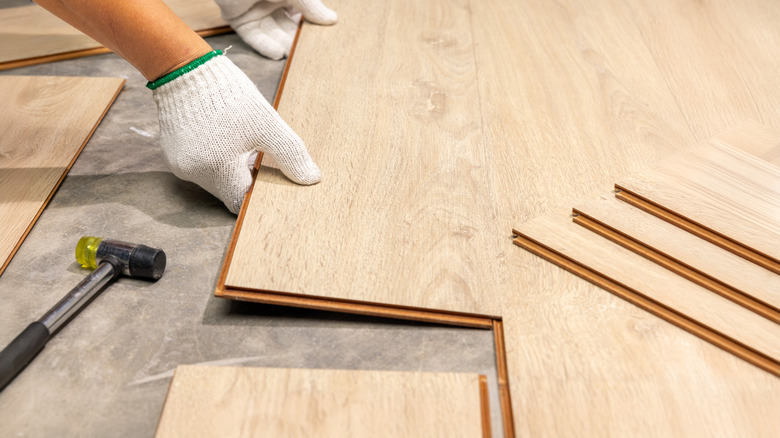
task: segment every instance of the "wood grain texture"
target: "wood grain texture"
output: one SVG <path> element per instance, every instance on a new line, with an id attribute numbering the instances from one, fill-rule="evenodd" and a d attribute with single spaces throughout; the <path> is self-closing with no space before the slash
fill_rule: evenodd
<path id="1" fill-rule="evenodd" d="M 755 156 L 749 154 L 717 138 L 702 142 L 670 157 L 658 166 L 645 172 L 621 180 L 615 187 L 699 227 L 690 230 L 703 238 L 713 235 L 719 240 L 724 239 L 748 252 L 757 254 L 753 259 L 769 259 L 768 269 L 780 274 L 780 177 L 780 168 Z M 780 133 L 774 136 L 776 148 L 780 151 Z M 755 137 L 747 137 L 733 141 L 749 142 Z M 698 228 L 704 228 L 705 234 L 699 233 Z"/>
<path id="2" fill-rule="evenodd" d="M 124 84 L 124 79 L 114 78 L 0 76 L 0 147 L 0 253 L 0 275 L 3 272 L 18 248 L 49 200 Z"/>
<path id="3" fill-rule="evenodd" d="M 0 9 L 0 70 L 110 52 L 98 43 L 61 20 L 38 5 Z M 202 36 L 206 36 L 231 31 L 221 18 L 218 6 L 211 0 L 164 0 L 175 13 Z"/>
<path id="4" fill-rule="evenodd" d="M 753 121 L 780 131 L 780 88 L 774 85 L 780 81 L 780 59 L 772 48 L 780 46 L 780 4 L 774 1 L 760 0 L 732 1 L 703 1 L 673 0 L 660 2 L 626 1 L 647 45 L 697 140 L 706 139 L 733 126 Z"/>
<path id="5" fill-rule="evenodd" d="M 602 237 L 572 223 L 569 217 L 559 214 L 542 216 L 524 224 L 517 232 L 523 239 L 544 247 L 599 275 L 682 315 L 706 329 L 724 336 L 764 356 L 774 364 L 773 372 L 780 377 L 780 324 L 774 323 L 669 271 L 649 260 L 617 245 Z"/>
<path id="6" fill-rule="evenodd" d="M 407 2 L 396 0 L 376 4 L 347 0 L 333 0 L 329 5 L 340 12 L 340 23 L 331 29 L 304 24 L 279 110 L 305 142 L 323 171 L 323 181 L 316 187 L 294 188 L 266 161 L 242 214 L 233 243 L 238 250 L 229 252 L 218 293 L 241 291 L 240 299 L 277 297 L 276 304 L 306 296 L 305 303 L 365 302 L 379 312 L 385 303 L 391 317 L 408 317 L 394 310 L 405 306 L 430 311 L 432 319 L 446 312 L 501 316 L 511 397 L 512 429 L 520 436 L 775 435 L 780 423 L 776 416 L 780 386 L 776 377 L 526 252 L 511 250 L 510 227 L 557 207 L 571 207 L 706 135 L 691 129 L 645 41 L 648 37 L 635 25 L 637 10 L 618 0 L 558 1 L 505 1 Z M 733 109 L 725 105 L 709 108 L 700 122 L 717 131 L 727 128 Z M 776 71 L 749 72 L 771 83 Z M 473 68 L 468 66 L 466 51 L 471 50 Z M 695 75 L 685 87 L 698 87 Z M 474 76 L 477 92 L 468 85 Z M 444 287 L 446 280 L 461 286 Z"/>
<path id="7" fill-rule="evenodd" d="M 260 437 L 490 437 L 489 424 L 483 429 L 482 407 L 485 402 L 479 375 L 471 374 L 288 369 L 187 366 L 179 366 L 174 374 L 155 437 Z"/>
<path id="8" fill-rule="evenodd" d="M 605 195 L 596 200 L 577 207 L 573 210 L 576 215 L 573 221 L 627 248 L 706 288 L 740 303 L 776 323 L 780 323 L 780 276 L 693 235 L 661 219 L 640 210 L 611 196 Z"/>
<path id="9" fill-rule="evenodd" d="M 320 54 L 335 47 L 350 46 L 349 56 L 360 60 L 374 59 L 379 52 L 386 55 L 356 69 L 340 53 L 325 71 L 317 62 L 293 63 L 278 111 L 298 133 L 332 149 L 309 147 L 324 173 L 324 183 L 302 189 L 286 181 L 279 173 L 266 167 L 260 169 L 250 205 L 265 206 L 247 210 L 238 239 L 226 280 L 228 287 L 312 295 L 318 297 L 493 315 L 498 313 L 498 304 L 484 293 L 484 282 L 497 286 L 496 277 L 479 272 L 483 267 L 478 255 L 471 252 L 472 240 L 498 242 L 498 237 L 485 232 L 484 218 L 470 214 L 475 204 L 488 209 L 489 201 L 479 182 L 488 165 L 478 144 L 479 124 L 464 116 L 478 105 L 468 10 L 460 3 L 394 1 L 380 6 L 353 2 L 348 6 L 333 5 L 343 18 L 338 32 L 305 24 L 296 52 L 296 59 L 323 59 Z M 257 251 L 257 235 L 263 235 L 263 251 Z M 367 28 L 380 29 L 368 38 L 363 37 Z M 347 82 L 336 78 L 346 75 L 353 77 Z M 403 69 L 395 60 L 404 57 Z"/>
<path id="10" fill-rule="evenodd" d="M 512 280 L 503 261 L 512 221 L 542 212 L 551 204 L 608 184 L 609 179 L 638 168 L 684 139 L 685 126 L 673 127 L 661 114 L 675 113 L 674 104 L 647 53 L 638 59 L 645 70 L 639 77 L 628 64 L 604 77 L 597 59 L 580 60 L 566 71 L 543 60 L 579 56 L 583 49 L 561 44 L 572 37 L 566 16 L 555 24 L 565 37 L 534 23 L 545 16 L 542 9 L 521 34 L 513 34 L 517 23 L 506 23 L 510 44 L 484 40 L 476 54 L 471 36 L 474 23 L 480 22 L 480 37 L 494 39 L 495 20 L 506 12 L 507 5 L 393 1 L 380 6 L 345 1 L 333 5 L 345 18 L 337 32 L 305 23 L 278 111 L 305 140 L 324 174 L 323 183 L 305 189 L 289 183 L 268 163 L 260 169 L 225 276 L 224 289 L 306 296 L 490 316 L 501 315 L 501 292 Z M 594 87 L 600 97 L 602 85 L 609 88 L 606 100 L 617 100 L 620 110 L 606 108 L 569 114 L 558 111 L 555 104 L 536 109 L 526 103 L 551 92 L 546 98 L 567 106 L 569 100 L 591 101 Z M 550 197 L 548 181 L 575 172 L 581 174 L 560 198 Z M 617 45 L 604 41 L 617 58 L 630 56 L 635 64 L 641 43 L 635 29 L 633 44 Z M 549 38 L 561 38 L 559 54 L 543 50 L 538 30 Z M 350 60 L 340 51 L 328 62 L 322 54 L 349 45 Z M 512 127 L 536 119 L 538 129 L 519 130 Z M 652 109 L 633 116 L 623 116 L 649 103 Z M 634 127 L 639 122 L 655 133 L 649 136 Z M 512 55 L 518 46 L 539 52 Z M 521 78 L 520 71 L 534 71 L 533 78 Z M 629 81 L 610 80 L 612 73 Z M 366 36 L 365 29 L 380 29 Z"/>
<path id="11" fill-rule="evenodd" d="M 639 317 L 627 326 L 623 317 L 615 327 L 612 315 L 583 308 L 581 313 L 601 316 L 590 324 L 612 334 L 616 340 L 611 353 L 633 354 L 646 359 L 651 356 L 647 349 L 659 342 L 671 342 L 661 361 L 638 360 L 628 373 L 618 363 L 597 358 L 611 352 L 590 350 L 586 344 L 566 350 L 567 358 L 556 352 L 550 353 L 566 362 L 577 363 L 578 354 L 591 354 L 589 367 L 582 369 L 568 367 L 571 374 L 566 380 L 558 380 L 555 375 L 523 376 L 519 378 L 543 394 L 541 405 L 521 408 L 526 415 L 544 415 L 544 401 L 558 397 L 559 407 L 570 415 L 566 423 L 553 423 L 544 417 L 534 426 L 547 425 L 536 431 L 571 431 L 570 426 L 582 422 L 601 432 L 618 435 L 658 416 L 669 416 L 667 410 L 674 406 L 685 411 L 687 416 L 672 416 L 662 430 L 654 429 L 653 434 L 668 434 L 717 436 L 725 430 L 769 437 L 780 421 L 769 413 L 780 406 L 780 398 L 760 386 L 747 371 L 739 374 L 745 379 L 736 384 L 705 383 L 730 365 L 727 358 L 716 359 L 707 349 L 700 349 L 697 357 L 685 358 L 695 345 L 678 336 L 666 338 L 665 328 Z M 667 271 L 650 261 L 630 252 L 571 222 L 563 209 L 559 214 L 546 215 L 524 224 L 517 232 L 516 244 L 656 315 L 778 376 L 780 371 L 777 355 L 779 325 L 770 322 L 745 309 Z M 596 368 L 606 373 L 592 406 L 584 407 L 581 391 L 585 390 L 582 374 L 586 376 Z M 730 406 L 716 424 L 708 425 L 708 409 L 715 409 L 724 398 L 738 397 L 742 402 Z M 689 360 L 706 362 L 717 359 L 719 366 L 704 372 L 709 367 L 684 362 Z M 662 361 L 668 364 L 667 375 L 655 375 L 654 370 Z M 682 378 L 692 366 L 704 373 L 695 378 Z M 762 383 L 778 389 L 779 381 L 772 377 Z M 610 311 L 625 314 L 622 305 L 610 304 Z M 755 345 L 763 343 L 763 354 L 746 345 Z M 576 328 L 579 317 L 573 314 L 569 324 Z M 568 288 L 559 290 L 567 295 L 577 292 Z M 515 389 L 518 378 L 514 373 L 511 383 Z M 511 327 L 512 319 L 506 319 L 505 326 Z"/>

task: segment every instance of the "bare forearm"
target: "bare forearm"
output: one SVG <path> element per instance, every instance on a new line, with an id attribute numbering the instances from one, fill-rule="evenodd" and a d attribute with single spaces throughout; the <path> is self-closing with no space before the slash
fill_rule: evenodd
<path id="1" fill-rule="evenodd" d="M 192 30 L 161 0 L 34 0 L 40 5 L 124 58 L 136 68 L 149 80 L 153 80 L 195 59 L 211 50 L 210 46 Z"/>

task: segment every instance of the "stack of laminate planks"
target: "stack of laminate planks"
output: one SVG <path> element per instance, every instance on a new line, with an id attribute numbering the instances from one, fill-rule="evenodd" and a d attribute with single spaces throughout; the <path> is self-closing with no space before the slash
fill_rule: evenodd
<path id="1" fill-rule="evenodd" d="M 759 156 L 774 158 L 780 151 L 780 135 L 754 125 L 748 125 L 712 138 L 672 156 L 653 169 L 616 183 L 616 197 L 606 196 L 575 208 L 572 222 L 563 214 L 551 213 L 523 224 L 516 232 L 515 243 L 647 310 L 780 377 L 780 238 L 780 168 Z"/>
<path id="2" fill-rule="evenodd" d="M 288 369 L 197 366 L 179 366 L 174 375 L 156 433 L 156 437 L 212 437 L 216 436 L 269 437 L 485 437 L 491 436 L 485 377 L 477 374 L 334 370 Z"/>

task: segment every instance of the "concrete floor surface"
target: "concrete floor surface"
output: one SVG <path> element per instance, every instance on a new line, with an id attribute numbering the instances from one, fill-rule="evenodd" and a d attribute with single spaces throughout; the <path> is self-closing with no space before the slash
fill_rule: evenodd
<path id="1" fill-rule="evenodd" d="M 76 242 L 84 234 L 142 243 L 165 249 L 169 265 L 163 278 L 155 283 L 124 278 L 108 288 L 51 340 L 39 356 L 0 395 L 0 437 L 140 437 L 153 435 L 173 371 L 179 364 L 207 364 L 244 366 L 469 372 L 485 373 L 489 379 L 493 436 L 501 436 L 493 336 L 490 330 L 468 329 L 229 301 L 212 296 L 236 218 L 219 201 L 195 185 L 177 179 L 168 171 L 159 149 L 156 109 L 142 76 L 114 54 L 85 58 L 6 71 L 0 74 L 106 76 L 127 78 L 125 87 L 0 280 L 0 347 L 4 346 L 31 322 L 40 317 L 88 273 L 77 264 L 73 255 Z M 234 34 L 208 38 L 214 48 L 233 46 L 228 56 L 250 76 L 271 101 L 285 64 L 259 57 Z"/>

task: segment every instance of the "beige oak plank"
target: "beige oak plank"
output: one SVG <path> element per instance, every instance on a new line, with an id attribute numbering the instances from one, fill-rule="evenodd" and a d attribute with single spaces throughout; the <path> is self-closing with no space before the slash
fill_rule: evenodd
<path id="1" fill-rule="evenodd" d="M 543 247 L 621 286 L 632 290 L 655 302 L 700 324 L 704 329 L 718 333 L 764 356 L 774 364 L 774 373 L 780 376 L 780 325 L 760 316 L 669 271 L 649 260 L 615 244 L 604 238 L 572 223 L 567 214 L 547 214 L 525 223 L 516 231 L 524 240 Z"/>
<path id="2" fill-rule="evenodd" d="M 757 253 L 757 257 L 768 258 L 770 262 L 761 265 L 780 274 L 780 178 L 780 168 L 713 137 L 668 158 L 661 165 L 642 173 L 621 180 L 616 187 L 697 225 L 749 251 Z M 780 134 L 776 134 L 776 148 L 780 151 Z M 748 137 L 741 142 L 748 142 L 754 137 Z"/>
<path id="3" fill-rule="evenodd" d="M 757 157 L 775 166 L 780 166 L 780 137 L 778 129 L 771 128 L 754 122 L 745 122 L 718 133 L 712 137 L 716 140 L 727 144 L 749 154 Z"/>
<path id="4" fill-rule="evenodd" d="M 339 31 L 305 25 L 294 58 L 315 61 L 336 47 L 350 47 L 349 55 L 337 50 L 325 71 L 319 62 L 293 62 L 279 108 L 280 113 L 300 135 L 317 143 L 309 147 L 325 176 L 321 184 L 304 188 L 295 186 L 267 167 L 260 168 L 252 195 L 252 207 L 245 213 L 239 237 L 225 283 L 228 287 L 302 294 L 327 298 L 497 316 L 500 307 L 484 290 L 498 287 L 498 279 L 472 250 L 474 240 L 499 243 L 499 238 L 486 232 L 485 215 L 472 215 L 475 207 L 487 212 L 491 200 L 481 183 L 490 165 L 478 143 L 480 125 L 468 115 L 479 106 L 467 3 L 394 1 L 379 5 L 351 1 L 333 5 L 340 13 Z M 262 234 L 262 252 L 254 242 Z M 364 29 L 379 29 L 367 38 Z M 353 59 L 362 60 L 356 70 Z"/>
<path id="5" fill-rule="evenodd" d="M 446 437 L 489 437 L 489 430 L 483 430 L 482 405 L 487 399 L 482 400 L 480 376 L 473 374 L 393 372 L 385 371 L 285 369 L 192 366 L 179 366 L 174 374 L 155 437 L 210 437 L 219 436 L 242 437 L 264 436 L 273 437 Z"/>
<path id="6" fill-rule="evenodd" d="M 695 141 L 623 1 L 507 1 L 447 2 L 446 15 L 424 16 L 439 3 L 413 4 L 397 1 L 368 5 L 357 1 L 335 0 L 330 3 L 341 14 L 338 29 L 304 25 L 279 110 L 304 139 L 324 173 L 323 182 L 313 188 L 294 188 L 266 162 L 262 167 L 226 262 L 217 295 L 240 291 L 240 299 L 251 300 L 253 289 L 266 299 L 276 293 L 279 304 L 289 297 L 312 302 L 367 302 L 379 314 L 383 305 L 431 310 L 433 318 L 445 311 L 501 316 L 505 324 L 506 366 L 512 391 L 513 422 L 519 435 L 652 435 L 655 431 L 717 434 L 716 429 L 773 436 L 777 378 L 561 270 L 508 247 L 510 226 L 559 206 L 569 206 Z M 424 287 L 432 272 L 469 286 L 450 289 Z M 475 73 L 470 73 L 464 59 L 468 43 L 474 53 Z M 463 78 L 474 75 L 479 89 L 476 100 Z M 466 141 L 476 120 L 478 148 Z M 432 84 L 433 92 L 409 92 L 419 83 Z M 423 122 L 445 128 L 439 139 Z M 664 396 L 673 400 L 674 409 L 641 409 L 664 406 Z M 449 233 L 426 227 L 427 222 L 443 226 Z M 452 180 L 439 184 L 442 173 Z M 738 374 L 739 382 L 723 385 Z M 405 20 L 403 11 L 416 13 Z"/>
<path id="7" fill-rule="evenodd" d="M 0 70 L 51 61 L 108 52 L 98 43 L 61 20 L 38 5 L 0 9 Z M 218 6 L 211 0 L 165 0 L 166 4 L 193 29 L 204 35 L 228 31 L 227 24 L 222 20 Z"/>
<path id="8" fill-rule="evenodd" d="M 686 139 L 684 125 L 676 127 L 664 116 L 676 110 L 647 52 L 641 58 L 641 41 L 636 30 L 632 42 L 615 46 L 609 39 L 596 42 L 616 59 L 631 57 L 631 64 L 618 64 L 609 72 L 592 50 L 563 43 L 570 41 L 568 17 L 553 22 L 566 37 L 546 29 L 544 7 L 520 21 L 529 26 L 518 35 L 514 19 L 506 30 L 508 43 L 481 41 L 479 97 L 470 31 L 476 10 L 486 10 L 482 34 L 494 39 L 495 17 L 506 13 L 507 5 L 465 8 L 466 2 L 441 4 L 394 1 L 379 7 L 352 2 L 333 4 L 345 18 L 338 32 L 305 24 L 278 111 L 303 136 L 325 175 L 321 185 L 297 188 L 267 167 L 261 168 L 231 257 L 224 284 L 226 289 L 270 292 L 497 316 L 502 311 L 498 294 L 511 279 L 501 261 L 513 220 L 530 216 L 564 200 L 608 184 L 611 178 L 642 166 Z M 549 180 L 580 174 L 557 197 L 549 192 Z M 517 48 L 549 47 L 541 38 L 560 38 L 559 49 L 512 55 Z M 359 65 L 337 52 L 324 68 L 319 61 L 329 49 L 347 46 Z M 559 104 L 537 109 L 527 104 L 548 91 Z M 581 102 L 596 101 L 600 109 L 561 113 L 557 107 L 579 108 Z M 570 73 L 545 61 L 576 56 Z M 540 78 L 548 78 L 547 89 L 524 88 L 538 86 Z M 533 76 L 524 79 L 519 72 L 536 70 Z M 625 42 L 625 28 L 613 29 Z M 364 28 L 382 30 L 366 37 Z M 526 131 L 515 128 L 536 120 Z M 644 70 L 636 74 L 638 61 Z"/>
<path id="9" fill-rule="evenodd" d="M 535 346 L 517 342 L 509 356 L 523 355 L 532 358 L 522 376 L 512 375 L 513 400 L 516 418 L 537 418 L 520 429 L 522 434 L 540 434 L 566 435 L 584 430 L 597 435 L 672 435 L 721 436 L 725 434 L 772 436 L 780 425 L 780 421 L 774 413 L 780 406 L 780 398 L 776 394 L 780 381 L 757 368 L 743 369 L 736 359 L 712 347 L 703 349 L 693 337 L 674 335 L 675 327 L 609 294 L 594 296 L 595 291 L 573 278 L 564 277 L 548 285 L 558 318 L 564 318 L 566 323 L 545 322 L 537 328 L 567 341 L 568 348 L 554 348 L 559 342 L 553 342 L 545 353 L 568 371 L 564 376 L 533 365 L 545 358 L 532 353 Z M 546 215 L 522 225 L 517 244 L 657 315 L 727 350 L 736 347 L 757 365 L 778 374 L 780 370 L 777 360 L 770 360 L 707 328 L 670 310 L 669 303 L 680 301 L 682 292 L 697 292 L 696 286 L 572 223 L 563 209 L 559 214 Z M 763 319 L 737 305 L 699 288 L 697 295 L 707 297 L 706 301 L 686 303 L 684 309 L 715 326 L 731 330 L 727 334 L 753 329 L 751 321 Z M 580 327 L 590 327 L 612 337 L 611 344 L 595 343 L 593 337 L 579 335 Z M 508 339 L 515 336 L 536 337 L 518 330 L 518 317 L 505 317 L 504 324 Z M 727 315 L 713 314 L 712 302 L 737 308 Z M 533 399 L 516 397 L 518 383 L 536 395 Z M 740 329 L 726 321 L 738 314 L 747 317 Z M 770 333 L 780 328 L 777 324 L 760 321 Z M 631 356 L 646 359 L 635 361 L 630 369 L 622 366 Z M 532 316 L 541 310 L 530 305 L 522 317 Z M 623 293 L 632 287 L 646 294 Z M 548 265 L 541 270 L 560 271 L 555 267 Z M 776 333 L 766 339 L 777 344 Z M 711 419 L 713 410 L 719 413 L 717 421 Z M 594 373 L 603 377 L 593 380 Z M 723 404 L 727 400 L 740 402 Z M 729 378 L 739 375 L 738 381 Z"/>
<path id="10" fill-rule="evenodd" d="M 780 2 L 762 0 L 690 2 L 686 0 L 674 0 L 659 2 L 625 1 L 633 11 L 634 18 L 655 60 L 697 140 L 706 139 L 733 126 L 752 120 L 780 131 L 780 90 L 775 84 L 780 81 L 780 59 L 772 48 L 780 47 Z"/>
<path id="11" fill-rule="evenodd" d="M 0 243 L 0 275 L 2 273 L 79 153 L 123 86 L 124 79 L 116 78 L 0 76 L 0 137 Z"/>
<path id="12" fill-rule="evenodd" d="M 514 306 L 506 310 L 503 322 L 505 332 L 512 406 L 517 436 L 750 436 L 773 437 L 780 426 L 776 413 L 780 403 L 778 378 L 622 299 L 605 291 L 526 251 L 518 251 L 518 264 L 526 265 L 527 273 L 517 280 L 525 286 L 518 294 Z"/>
<path id="13" fill-rule="evenodd" d="M 604 233 L 610 236 L 619 244 L 625 238 L 635 245 L 639 254 L 668 264 L 667 268 L 718 293 L 735 294 L 738 302 L 741 295 L 748 297 L 752 303 L 760 304 L 763 311 L 762 315 L 780 324 L 780 276 L 765 269 L 652 215 L 618 200 L 612 196 L 605 195 L 593 201 L 576 207 L 574 222 L 585 226 L 593 231 L 605 227 Z"/>
<path id="14" fill-rule="evenodd" d="M 775 377 L 622 301 L 527 254 L 519 254 L 515 260 L 506 260 L 516 278 L 507 281 L 502 295 L 507 301 L 502 313 L 514 424 L 518 436 L 721 436 L 724 431 L 772 436 L 779 423 L 772 416 L 778 400 L 768 388 L 778 389 Z M 642 48 L 641 36 L 631 25 L 630 11 L 615 2 L 481 2 L 485 9 L 475 9 L 475 41 L 479 42 L 478 57 L 497 67 L 496 75 L 480 75 L 486 91 L 481 93 L 482 112 L 487 115 L 486 144 L 522 137 L 511 151 L 502 151 L 501 158 L 516 165 L 516 187 L 499 201 L 514 207 L 497 209 L 516 224 L 558 205 L 571 205 L 590 192 L 611 186 L 610 178 L 634 173 L 663 155 L 692 143 L 686 127 L 675 129 L 674 123 L 681 117 L 657 83 L 652 60 Z M 740 384 L 721 384 L 735 374 L 741 376 Z"/>

